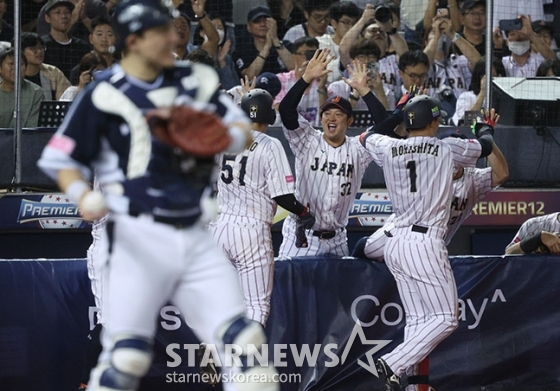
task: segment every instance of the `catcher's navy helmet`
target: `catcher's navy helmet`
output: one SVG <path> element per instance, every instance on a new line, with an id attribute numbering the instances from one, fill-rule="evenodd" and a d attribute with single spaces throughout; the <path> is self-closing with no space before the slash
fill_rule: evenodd
<path id="1" fill-rule="evenodd" d="M 431 97 L 424 95 L 419 95 L 407 102 L 404 108 L 404 122 L 407 130 L 421 129 L 426 127 L 433 121 L 441 117 L 447 116 L 447 113 L 441 109 L 438 101 Z"/>
<path id="2" fill-rule="evenodd" d="M 261 123 L 266 123 L 270 125 L 274 125 L 276 118 L 276 112 L 273 107 L 272 109 L 273 99 L 269 92 L 263 89 L 254 89 L 247 92 L 243 97 L 241 101 L 241 109 L 248 115 L 252 122 Z"/>
<path id="3" fill-rule="evenodd" d="M 136 34 L 148 29 L 165 25 L 179 15 L 171 0 L 122 0 L 116 5 L 113 17 L 113 25 L 117 38 L 114 49 L 119 50 L 123 48 L 125 40 L 130 34 Z"/>

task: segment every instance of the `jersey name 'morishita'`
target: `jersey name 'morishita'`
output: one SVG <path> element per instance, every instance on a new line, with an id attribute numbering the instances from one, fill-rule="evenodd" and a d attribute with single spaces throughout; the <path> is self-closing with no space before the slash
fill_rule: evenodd
<path id="1" fill-rule="evenodd" d="M 401 145 L 397 147 L 392 147 L 392 158 L 406 154 L 419 153 L 430 154 L 438 157 L 439 146 L 431 143 L 426 142 L 418 145 L 410 145 L 412 146 Z"/>

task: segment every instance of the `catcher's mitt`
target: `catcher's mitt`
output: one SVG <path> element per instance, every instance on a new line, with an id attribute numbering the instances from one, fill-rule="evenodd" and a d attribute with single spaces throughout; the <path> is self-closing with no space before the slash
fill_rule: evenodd
<path id="1" fill-rule="evenodd" d="M 147 113 L 146 118 L 150 126 L 152 133 L 162 141 L 170 146 L 178 148 L 185 152 L 195 156 L 207 157 L 212 156 L 226 149 L 232 141 L 227 131 L 227 127 L 222 123 L 221 119 L 212 113 L 196 110 L 187 106 L 181 105 L 167 108 L 157 108 Z"/>

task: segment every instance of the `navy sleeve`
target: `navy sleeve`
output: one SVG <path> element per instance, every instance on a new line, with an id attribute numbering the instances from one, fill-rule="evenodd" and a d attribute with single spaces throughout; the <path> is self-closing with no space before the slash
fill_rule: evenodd
<path id="1" fill-rule="evenodd" d="M 305 91 L 309 84 L 300 78 L 287 93 L 280 103 L 279 107 L 279 111 L 283 125 L 289 130 L 296 130 L 299 126 L 297 107 Z"/>

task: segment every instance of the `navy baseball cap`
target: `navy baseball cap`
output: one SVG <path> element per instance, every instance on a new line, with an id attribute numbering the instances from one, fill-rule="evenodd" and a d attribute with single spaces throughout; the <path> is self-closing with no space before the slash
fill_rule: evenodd
<path id="1" fill-rule="evenodd" d="M 254 7 L 249 10 L 247 18 L 248 22 L 253 22 L 257 19 L 263 16 L 272 18 L 272 15 L 270 10 L 268 7 L 259 5 Z"/>
<path id="2" fill-rule="evenodd" d="M 320 108 L 320 112 L 321 114 L 328 108 L 333 106 L 343 111 L 349 117 L 353 117 L 353 110 L 350 102 L 346 99 L 340 96 L 336 96 L 327 100 Z"/>
<path id="3" fill-rule="evenodd" d="M 47 13 L 52 9 L 57 6 L 62 5 L 68 6 L 71 12 L 72 11 L 73 11 L 75 7 L 74 3 L 68 0 L 50 0 L 46 3 L 45 8 L 45 13 Z"/>
<path id="4" fill-rule="evenodd" d="M 486 6 L 486 1 L 484 0 L 465 0 L 461 8 L 461 12 L 464 13 L 469 10 L 473 8 L 478 5 L 481 5 Z"/>
<path id="5" fill-rule="evenodd" d="M 416 96 L 406 103 L 403 111 L 405 127 L 408 130 L 422 129 L 426 127 L 435 120 L 447 116 L 447 112 L 441 109 L 439 101 L 426 95 Z"/>
<path id="6" fill-rule="evenodd" d="M 265 72 L 261 74 L 256 78 L 256 83 L 255 88 L 263 89 L 269 92 L 273 98 L 281 91 L 281 84 L 276 74 L 269 72 Z"/>

